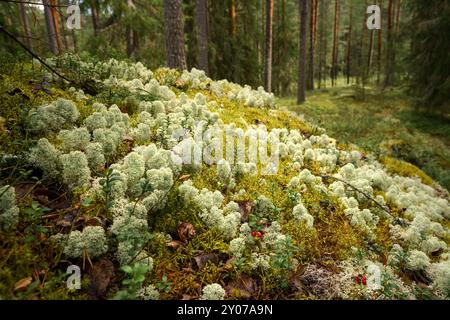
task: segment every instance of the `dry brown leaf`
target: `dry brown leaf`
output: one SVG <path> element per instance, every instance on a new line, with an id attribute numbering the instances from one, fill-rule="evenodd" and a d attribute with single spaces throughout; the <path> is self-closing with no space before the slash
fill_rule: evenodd
<path id="1" fill-rule="evenodd" d="M 219 263 L 219 259 L 217 255 L 213 253 L 209 253 L 209 254 L 200 255 L 195 257 L 195 260 L 199 269 L 199 270 L 203 270 L 209 261 L 210 262 L 217 265 Z"/>
<path id="2" fill-rule="evenodd" d="M 178 235 L 180 240 L 184 243 L 186 243 L 196 235 L 195 230 L 192 224 L 184 222 L 180 222 L 178 226 Z"/>
<path id="3" fill-rule="evenodd" d="M 183 182 L 189 179 L 191 175 L 189 174 L 185 174 L 187 175 L 183 175 L 179 178 L 180 179 L 178 180 Z"/>
<path id="4" fill-rule="evenodd" d="M 235 295 L 237 294 L 239 298 L 244 299 L 249 299 L 255 296 L 258 290 L 258 286 L 255 280 L 248 276 L 244 274 L 239 278 L 232 280 L 228 284 L 225 288 L 227 295 L 231 295 L 231 294 Z"/>
<path id="5" fill-rule="evenodd" d="M 33 280 L 32 277 L 27 277 L 22 279 L 21 279 L 15 283 L 14 288 L 15 291 L 22 291 L 26 290 L 27 287 L 31 284 Z"/>
<path id="6" fill-rule="evenodd" d="M 115 276 L 114 267 L 113 263 L 109 260 L 105 258 L 101 258 L 98 262 L 96 262 L 88 269 L 88 273 L 90 278 L 90 284 L 88 289 L 88 293 L 91 298 L 96 299 L 100 299 L 105 298 L 107 290 L 111 280 Z"/>
<path id="7" fill-rule="evenodd" d="M 167 243 L 167 247 L 171 248 L 175 250 L 179 248 L 179 247 L 183 245 L 183 243 L 179 241 L 174 240 L 172 241 L 171 241 Z"/>
<path id="8" fill-rule="evenodd" d="M 243 201 L 239 201 L 237 202 L 239 206 L 241 214 L 241 222 L 247 222 L 252 209 L 253 203 L 253 202 L 249 200 L 245 200 Z"/>

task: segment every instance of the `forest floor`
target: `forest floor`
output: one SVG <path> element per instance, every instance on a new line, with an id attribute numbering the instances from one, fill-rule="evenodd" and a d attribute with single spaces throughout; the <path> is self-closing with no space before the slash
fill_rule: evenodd
<path id="1" fill-rule="evenodd" d="M 279 98 L 279 104 L 285 106 L 303 116 L 309 122 L 326 129 L 328 134 L 346 144 L 352 143 L 380 157 L 388 156 L 414 164 L 450 191 L 450 119 L 423 113 L 412 107 L 407 95 L 399 89 L 388 90 L 383 92 L 367 89 L 364 99 L 358 98 L 351 87 L 346 86 L 323 90 L 308 96 L 305 105 L 298 106 L 294 98 Z"/>

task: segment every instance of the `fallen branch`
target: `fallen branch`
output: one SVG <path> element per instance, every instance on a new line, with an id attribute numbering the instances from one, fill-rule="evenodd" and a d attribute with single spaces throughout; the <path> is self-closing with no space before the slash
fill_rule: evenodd
<path id="1" fill-rule="evenodd" d="M 407 226 L 407 222 L 400 218 L 397 218 L 392 215 L 388 207 L 384 206 L 377 201 L 372 197 L 363 191 L 354 186 L 346 181 L 342 179 L 332 176 L 325 175 L 321 175 L 322 178 L 327 180 L 328 179 L 339 181 L 346 185 L 347 186 L 358 192 L 374 203 L 381 209 L 389 215 L 396 223 L 404 225 L 406 224 Z"/>
<path id="2" fill-rule="evenodd" d="M 4 33 L 10 38 L 17 43 L 33 57 L 35 58 L 52 72 L 61 78 L 71 83 L 75 82 L 62 75 L 57 71 L 50 66 L 37 55 L 33 52 L 24 44 L 19 40 L 12 34 L 6 30 L 3 26 L 0 26 L 0 30 Z"/>

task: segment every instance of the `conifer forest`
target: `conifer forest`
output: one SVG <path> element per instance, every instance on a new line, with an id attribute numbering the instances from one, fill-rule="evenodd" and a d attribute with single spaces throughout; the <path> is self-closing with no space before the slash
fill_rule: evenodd
<path id="1" fill-rule="evenodd" d="M 450 0 L 0 0 L 0 300 L 450 300 Z"/>

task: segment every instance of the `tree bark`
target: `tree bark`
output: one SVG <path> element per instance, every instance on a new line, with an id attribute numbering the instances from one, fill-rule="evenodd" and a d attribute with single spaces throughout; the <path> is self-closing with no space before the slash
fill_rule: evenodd
<path id="1" fill-rule="evenodd" d="M 377 85 L 380 85 L 381 73 L 381 66 L 382 46 L 382 29 L 378 29 L 380 30 L 377 30 L 378 34 L 378 38 L 377 58 Z M 380 0 L 379 3 L 381 10 L 383 10 L 383 0 Z"/>
<path id="2" fill-rule="evenodd" d="M 44 10 L 45 19 L 48 37 L 49 39 L 50 48 L 53 54 L 58 55 L 59 51 L 55 32 L 55 27 L 52 12 L 50 5 L 50 0 L 43 0 Z"/>
<path id="3" fill-rule="evenodd" d="M 332 80 L 332 86 L 334 87 L 336 83 L 337 75 L 338 52 L 338 44 L 339 22 L 339 18 L 340 4 L 339 0 L 335 0 L 335 14 L 334 18 L 333 35 L 333 43 L 332 64 L 331 76 Z"/>
<path id="4" fill-rule="evenodd" d="M 347 82 L 348 86 L 350 84 L 351 72 L 351 51 L 352 39 L 352 35 L 353 11 L 353 7 L 354 6 L 350 5 L 349 18 L 349 26 L 347 42 L 346 64 L 347 68 L 346 69 L 347 78 Z"/>
<path id="5" fill-rule="evenodd" d="M 392 54 L 393 50 L 393 22 L 394 18 L 393 14 L 394 8 L 394 0 L 389 0 L 388 7 L 388 16 L 387 39 L 386 62 L 385 72 L 384 87 L 385 88 L 391 85 L 392 81 L 392 74 L 393 58 Z"/>
<path id="6" fill-rule="evenodd" d="M 273 37 L 272 33 L 273 25 L 273 10 L 274 4 L 273 0 L 266 0 L 266 22 L 265 45 L 265 65 L 264 78 L 265 88 L 267 92 L 272 92 L 272 51 Z"/>
<path id="7" fill-rule="evenodd" d="M 208 76 L 209 74 L 208 51 L 208 7 L 207 0 L 197 0 L 195 8 L 195 17 L 197 29 L 198 47 L 198 56 L 199 68 L 203 70 Z"/>
<path id="8" fill-rule="evenodd" d="M 126 28 L 126 36 L 127 52 L 127 56 L 130 57 L 134 57 L 136 52 L 136 37 L 137 35 L 135 31 L 132 27 L 132 23 L 128 21 Z M 129 11 L 128 14 L 131 14 L 132 11 L 135 10 L 135 6 L 133 0 L 127 0 L 127 6 Z"/>
<path id="9" fill-rule="evenodd" d="M 92 20 L 93 26 L 94 36 L 98 36 L 99 32 L 100 23 L 99 12 L 99 5 L 98 0 L 93 0 L 92 3 L 91 7 L 92 15 Z"/>
<path id="10" fill-rule="evenodd" d="M 31 50 L 33 49 L 33 45 L 31 33 L 29 25 L 29 22 L 28 17 L 26 11 L 25 5 L 22 1 L 21 3 L 19 3 L 20 14 L 23 28 L 24 30 L 25 42 L 28 48 Z"/>
<path id="11" fill-rule="evenodd" d="M 314 65 L 315 43 L 315 28 L 316 11 L 315 13 L 316 7 L 316 1 L 318 0 L 311 0 L 310 17 L 310 28 L 309 51 L 309 56 L 308 75 L 308 79 L 307 84 L 306 86 L 307 90 L 314 90 Z"/>
<path id="12" fill-rule="evenodd" d="M 234 36 L 237 32 L 237 21 L 236 23 L 237 18 L 236 9 L 236 0 L 231 0 L 230 3 L 230 8 L 229 12 L 230 18 L 230 35 Z"/>
<path id="13" fill-rule="evenodd" d="M 60 22 L 61 24 L 61 31 L 62 41 L 64 46 L 64 50 L 67 51 L 69 47 L 68 46 L 66 30 L 65 28 L 64 17 L 60 16 L 61 20 Z M 60 1 L 58 1 L 59 6 L 60 5 Z"/>
<path id="14" fill-rule="evenodd" d="M 52 5 L 51 9 L 52 19 L 53 17 L 54 28 L 56 41 L 58 48 L 60 54 L 63 50 L 63 45 L 61 40 L 60 31 L 59 25 L 60 17 L 57 7 L 58 3 L 57 4 L 57 0 L 50 0 L 51 5 Z"/>
<path id="15" fill-rule="evenodd" d="M 303 104 L 305 101 L 305 77 L 306 55 L 306 30 L 307 24 L 308 0 L 299 0 L 299 8 L 300 30 L 300 37 L 299 56 L 298 79 L 297 102 L 299 104 Z"/>
<path id="16" fill-rule="evenodd" d="M 184 25 L 182 9 L 182 0 L 164 0 L 165 33 L 166 48 L 168 64 L 169 68 L 175 68 L 181 70 L 187 69 L 184 42 Z"/>

